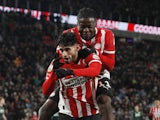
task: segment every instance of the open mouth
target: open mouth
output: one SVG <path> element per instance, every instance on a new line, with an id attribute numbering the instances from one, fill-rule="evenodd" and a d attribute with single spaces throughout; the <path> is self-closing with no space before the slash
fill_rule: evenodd
<path id="1" fill-rule="evenodd" d="M 69 61 L 69 58 L 64 58 L 65 63 L 66 62 Z"/>

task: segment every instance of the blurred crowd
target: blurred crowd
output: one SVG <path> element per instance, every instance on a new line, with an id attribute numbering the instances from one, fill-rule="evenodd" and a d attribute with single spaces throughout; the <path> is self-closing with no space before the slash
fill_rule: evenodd
<path id="1" fill-rule="evenodd" d="M 6 101 L 6 108 L 8 112 L 7 116 L 9 120 L 20 120 L 25 117 L 31 117 L 32 113 L 38 110 L 40 106 L 44 101 L 44 97 L 41 92 L 41 84 L 44 80 L 45 72 L 52 58 L 55 51 L 54 44 L 57 37 L 60 31 L 61 26 L 57 26 L 60 24 L 46 22 L 42 15 L 42 18 L 40 22 L 30 16 L 29 14 L 25 15 L 20 13 L 5 13 L 1 12 L 0 15 L 1 20 L 0 25 L 0 94 L 5 97 Z"/>
<path id="2" fill-rule="evenodd" d="M 147 118 L 149 108 L 152 106 L 152 102 L 156 99 L 160 99 L 160 50 L 159 45 L 160 47 L 160 42 L 158 41 L 156 42 L 152 41 L 142 40 L 138 42 L 135 42 L 134 39 L 126 39 L 125 43 L 123 39 L 117 39 L 116 42 L 116 65 L 113 71 L 112 72 L 112 82 L 114 90 L 114 98 L 113 102 L 116 116 L 121 120 L 130 120 L 132 116 L 133 108 L 136 106 L 138 106 L 140 110 L 143 114 L 143 119 Z"/>
<path id="3" fill-rule="evenodd" d="M 49 21 L 45 21 L 45 17 L 41 15 L 41 20 L 33 19 L 30 14 L 24 14 L 11 12 L 9 13 L 0 12 L 0 96 L 4 97 L 6 101 L 5 109 L 8 120 L 32 120 L 32 117 L 36 115 L 40 106 L 41 106 L 46 99 L 43 95 L 41 90 L 41 86 L 44 80 L 46 70 L 52 58 L 55 51 L 55 42 L 59 34 L 65 29 L 69 28 L 70 26 L 66 24 L 62 24 L 59 22 Z M 114 69 L 111 73 L 111 80 L 113 85 L 114 91 L 113 103 L 116 120 L 131 120 L 133 116 L 134 108 L 137 105 L 142 113 L 143 119 L 146 119 L 150 107 L 155 99 L 160 99 L 160 47 L 160 42 L 151 41 L 147 40 L 142 40 L 137 42 L 133 39 L 125 38 L 123 39 L 117 36 L 116 39 L 116 64 Z"/>
<path id="4" fill-rule="evenodd" d="M 85 7 L 90 7 L 96 10 L 98 14 L 98 18 L 109 19 L 113 20 L 117 20 L 125 22 L 131 22 L 141 24 L 151 25 L 160 26 L 160 18 L 159 14 L 160 14 L 159 0 L 153 0 L 155 1 L 147 0 L 120 0 L 122 1 L 116 0 L 75 0 L 28 0 L 1 0 L 0 3 L 0 5 L 13 6 L 11 7 L 15 6 L 21 8 L 37 9 L 38 10 L 48 11 L 56 13 L 65 13 L 74 15 L 78 15 L 77 14 L 80 8 Z"/>

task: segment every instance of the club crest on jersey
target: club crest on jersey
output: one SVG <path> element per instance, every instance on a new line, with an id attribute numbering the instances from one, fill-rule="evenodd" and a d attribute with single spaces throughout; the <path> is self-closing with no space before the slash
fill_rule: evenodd
<path id="1" fill-rule="evenodd" d="M 100 43 L 96 43 L 95 45 L 95 49 L 100 49 L 101 48 L 101 44 Z"/>
<path id="2" fill-rule="evenodd" d="M 93 57 L 95 59 L 100 59 L 98 55 L 94 54 Z"/>

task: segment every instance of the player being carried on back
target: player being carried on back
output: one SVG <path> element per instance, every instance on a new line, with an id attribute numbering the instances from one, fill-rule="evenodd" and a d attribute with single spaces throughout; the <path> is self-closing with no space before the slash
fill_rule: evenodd
<path id="1" fill-rule="evenodd" d="M 76 35 L 78 43 L 80 44 L 82 48 L 88 47 L 89 48 L 94 48 L 96 49 L 96 53 L 100 58 L 102 62 L 102 66 L 103 68 L 101 72 L 101 77 L 100 75 L 98 86 L 96 95 L 97 97 L 97 102 L 100 110 L 101 116 L 101 120 L 113 120 L 114 118 L 112 112 L 111 100 L 112 96 L 112 90 L 110 82 L 110 71 L 114 68 L 115 60 L 115 40 L 113 32 L 111 30 L 98 28 L 96 26 L 97 21 L 96 20 L 96 14 L 94 10 L 89 8 L 82 8 L 79 12 L 77 18 L 78 22 L 77 23 L 77 27 L 75 27 L 65 31 L 63 32 L 74 32 Z M 50 101 L 40 109 L 40 117 L 43 110 L 44 111 L 46 110 L 49 112 L 45 113 L 43 112 L 43 116 L 50 116 L 58 111 L 58 109 L 56 107 L 58 103 L 59 100 L 57 99 L 53 99 L 55 100 Z M 50 110 L 49 106 L 53 106 Z M 58 94 L 54 95 L 57 96 L 57 95 Z"/>

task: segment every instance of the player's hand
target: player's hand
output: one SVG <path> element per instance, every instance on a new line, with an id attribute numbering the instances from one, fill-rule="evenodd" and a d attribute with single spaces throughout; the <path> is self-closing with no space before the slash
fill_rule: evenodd
<path id="1" fill-rule="evenodd" d="M 56 54 L 53 61 L 53 69 L 57 69 L 63 65 L 65 64 L 61 62 L 60 63 L 60 59 L 63 59 L 60 57 L 59 56 L 56 52 Z"/>
<path id="2" fill-rule="evenodd" d="M 95 53 L 96 53 L 96 52 L 95 48 L 83 48 L 85 49 L 81 49 L 78 54 L 80 58 L 84 58 L 83 59 L 90 55 L 90 54 Z"/>
<path id="3" fill-rule="evenodd" d="M 65 69 L 61 68 L 59 69 L 54 69 L 54 71 L 58 78 L 62 78 L 67 76 L 70 75 L 74 75 L 73 70 L 69 69 Z"/>

